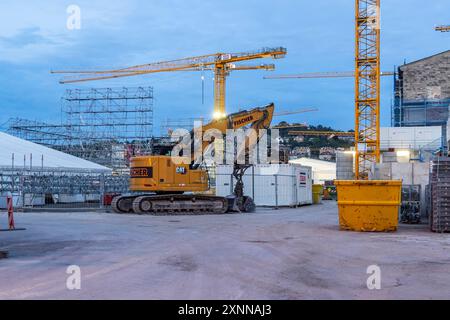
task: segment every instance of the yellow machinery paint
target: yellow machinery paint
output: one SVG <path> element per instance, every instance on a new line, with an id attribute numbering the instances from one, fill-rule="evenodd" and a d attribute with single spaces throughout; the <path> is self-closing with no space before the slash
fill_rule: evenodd
<path id="1" fill-rule="evenodd" d="M 191 169 L 189 163 L 189 158 L 162 156 L 142 156 L 131 159 L 131 168 L 130 191 L 147 192 L 200 192 L 207 191 L 209 187 L 208 180 L 208 174 L 206 170 L 198 169 Z"/>
<path id="2" fill-rule="evenodd" d="M 366 181 L 351 181 L 334 181 L 337 188 L 340 228 L 343 230 L 366 232 L 383 232 L 396 231 L 398 226 L 398 220 L 399 208 L 401 201 L 401 193 L 402 181 L 384 181 L 380 180 Z"/>
<path id="3" fill-rule="evenodd" d="M 323 185 L 319 184 L 316 184 L 312 186 L 313 199 L 313 203 L 316 204 L 320 204 L 322 199 L 323 191 Z"/>

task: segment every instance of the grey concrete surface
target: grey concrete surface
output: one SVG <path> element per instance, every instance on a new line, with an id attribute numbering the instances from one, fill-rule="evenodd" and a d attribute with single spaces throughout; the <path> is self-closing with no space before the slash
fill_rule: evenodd
<path id="1" fill-rule="evenodd" d="M 122 215 L 103 213 L 16 213 L 16 227 L 26 227 L 26 231 L 0 233 L 0 249 L 9 251 L 8 258 L 0 259 L 0 299 L 315 299 L 450 299 L 450 234 L 431 234 L 425 226 L 402 226 L 397 233 L 385 234 L 343 232 L 338 230 L 337 207 L 333 201 L 322 205 L 280 210 L 260 209 L 254 214 L 246 214 L 215 216 L 187 216 L 165 217 Z M 66 285 L 68 265 L 78 265 L 81 269 L 81 290 L 67 290 Z M 366 269 L 370 265 L 378 265 L 381 269 L 381 290 L 368 290 Z M 0 225 L 7 224 L 6 214 L 0 214 Z"/>

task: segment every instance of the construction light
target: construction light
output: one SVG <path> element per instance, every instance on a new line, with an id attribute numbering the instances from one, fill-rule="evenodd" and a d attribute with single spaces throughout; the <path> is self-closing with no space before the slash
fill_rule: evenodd
<path id="1" fill-rule="evenodd" d="M 220 119 L 227 117 L 226 116 L 226 114 L 221 112 L 214 112 L 213 117 L 213 118 L 217 120 Z"/>
<path id="2" fill-rule="evenodd" d="M 401 150 L 397 151 L 397 157 L 405 157 L 409 158 L 410 156 L 410 151 L 406 150 Z"/>

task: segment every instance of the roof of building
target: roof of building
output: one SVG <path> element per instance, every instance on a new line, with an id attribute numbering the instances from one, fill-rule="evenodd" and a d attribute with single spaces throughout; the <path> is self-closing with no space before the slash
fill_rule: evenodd
<path id="1" fill-rule="evenodd" d="M 435 54 L 431 56 L 426 57 L 412 62 L 404 64 L 398 67 L 401 69 L 405 67 L 407 67 L 414 64 L 428 60 L 436 57 L 442 55 L 450 54 L 450 50 L 446 50 L 446 51 Z"/>
<path id="2" fill-rule="evenodd" d="M 24 167 L 24 159 L 27 168 L 33 167 L 38 168 L 59 168 L 106 171 L 112 171 L 108 168 L 97 164 L 50 148 L 37 144 L 0 132 L 0 167 L 7 167 L 11 168 L 14 158 L 14 168 Z"/>

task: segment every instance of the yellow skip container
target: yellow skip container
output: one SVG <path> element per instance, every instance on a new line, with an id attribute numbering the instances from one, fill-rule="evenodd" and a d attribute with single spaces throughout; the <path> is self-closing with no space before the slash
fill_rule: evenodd
<path id="1" fill-rule="evenodd" d="M 323 185 L 318 184 L 314 184 L 312 187 L 313 200 L 313 204 L 319 204 L 322 202 L 323 190 Z"/>
<path id="2" fill-rule="evenodd" d="M 340 229 L 347 230 L 365 232 L 383 232 L 396 231 L 398 226 L 399 207 L 401 203 L 401 193 L 402 181 L 386 181 L 382 180 L 364 181 L 351 180 L 347 181 L 334 181 L 337 188 Z"/>

